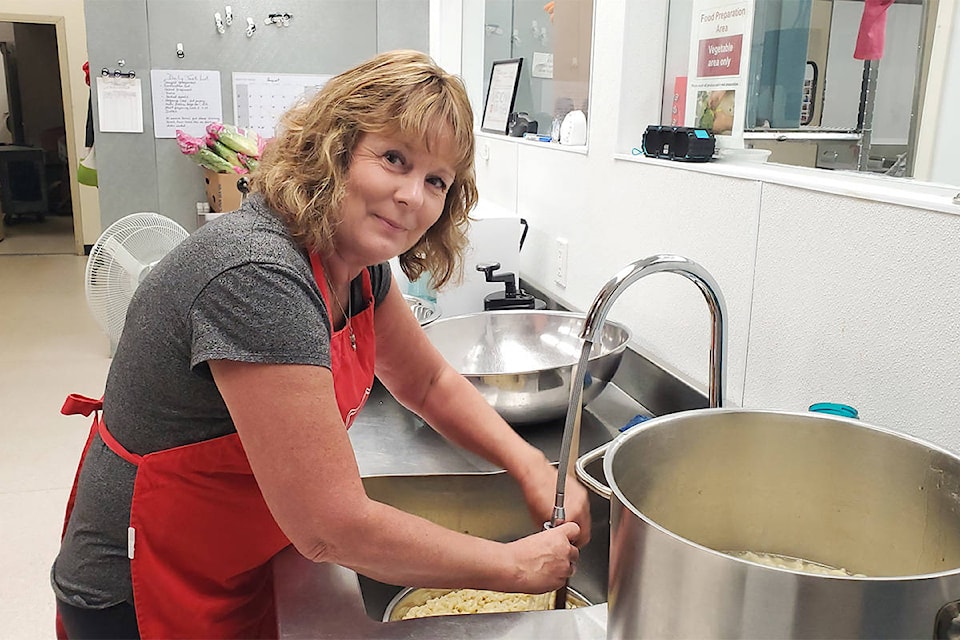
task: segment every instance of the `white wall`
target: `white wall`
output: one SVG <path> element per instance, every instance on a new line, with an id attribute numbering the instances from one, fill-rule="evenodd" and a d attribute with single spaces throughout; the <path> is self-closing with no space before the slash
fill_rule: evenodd
<path id="1" fill-rule="evenodd" d="M 666 3 L 625 0 L 597 0 L 591 104 L 612 106 L 592 109 L 588 153 L 580 154 L 487 136 L 479 139 L 477 169 L 481 195 L 502 206 L 514 206 L 532 227 L 521 256 L 523 276 L 575 308 L 586 309 L 603 283 L 624 265 L 655 253 L 677 253 L 699 262 L 718 280 L 727 302 L 729 339 L 726 402 L 749 407 L 799 411 L 818 401 L 846 402 L 859 408 L 863 421 L 906 432 L 960 452 L 960 383 L 960 216 L 776 184 L 761 180 L 697 172 L 664 163 L 634 163 L 613 157 L 629 143 L 622 138 L 658 121 L 663 60 L 654 54 L 663 30 L 655 23 Z M 660 363 L 706 388 L 710 324 L 705 301 L 691 282 L 674 274 L 659 274 L 635 285 L 615 304 L 610 317 L 631 326 L 638 346 Z M 568 284 L 563 288 L 553 281 L 553 247 L 556 237 L 569 240 Z M 469 87 L 481 79 L 470 74 L 477 54 L 468 50 L 470 26 L 464 23 L 464 72 Z M 653 18 L 643 30 L 623 31 L 631 10 L 641 9 Z M 464 20 L 475 13 L 477 0 L 464 0 Z"/>

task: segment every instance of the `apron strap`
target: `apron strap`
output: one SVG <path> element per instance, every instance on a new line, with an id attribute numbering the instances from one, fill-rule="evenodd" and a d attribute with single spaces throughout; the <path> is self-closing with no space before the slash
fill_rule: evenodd
<path id="1" fill-rule="evenodd" d="M 103 406 L 102 398 L 96 399 L 77 394 L 69 394 L 60 410 L 63 415 L 80 415 L 88 416 L 101 410 Z M 97 414 L 94 418 L 94 429 L 108 447 L 116 454 L 132 464 L 139 466 L 142 456 L 127 451 L 114 437 L 107 429 L 105 424 Z"/>
<path id="2" fill-rule="evenodd" d="M 109 431 L 103 421 L 99 421 L 98 432 L 103 441 L 111 451 L 128 462 L 138 467 L 143 459 L 143 456 L 130 452 L 121 445 Z"/>
<path id="3" fill-rule="evenodd" d="M 101 410 L 103 405 L 102 398 L 98 399 L 91 398 L 78 394 L 72 393 L 67 396 L 60 410 L 62 415 L 82 415 L 88 417 L 93 413 Z"/>

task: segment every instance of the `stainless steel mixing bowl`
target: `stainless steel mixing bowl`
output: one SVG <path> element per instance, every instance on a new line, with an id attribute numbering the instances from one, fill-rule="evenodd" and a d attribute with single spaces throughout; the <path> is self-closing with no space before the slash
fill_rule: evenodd
<path id="1" fill-rule="evenodd" d="M 534 423 L 556 419 L 565 415 L 569 397 L 572 370 L 579 357 L 583 343 L 579 336 L 583 324 L 584 314 L 555 311 L 512 310 L 478 313 L 441 319 L 423 328 L 428 337 L 450 364 L 470 381 L 503 418 L 512 424 Z M 621 324 L 606 321 L 591 353 L 583 396 L 584 405 L 596 397 L 616 372 L 630 336 L 629 330 Z"/>
<path id="2" fill-rule="evenodd" d="M 416 318 L 422 327 L 436 320 L 440 317 L 440 312 L 436 304 L 432 302 L 412 295 L 404 294 L 404 298 Z"/>

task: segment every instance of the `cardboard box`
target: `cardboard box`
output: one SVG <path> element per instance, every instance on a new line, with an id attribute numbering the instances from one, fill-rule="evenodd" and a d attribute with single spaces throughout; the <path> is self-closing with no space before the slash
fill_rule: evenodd
<path id="1" fill-rule="evenodd" d="M 203 168 L 207 198 L 211 211 L 217 213 L 233 211 L 240 208 L 243 197 L 237 186 L 237 181 L 242 177 L 234 173 L 219 173 Z"/>

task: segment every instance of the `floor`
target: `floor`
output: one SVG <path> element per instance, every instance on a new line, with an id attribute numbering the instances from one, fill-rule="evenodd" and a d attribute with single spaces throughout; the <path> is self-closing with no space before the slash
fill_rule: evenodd
<path id="1" fill-rule="evenodd" d="M 83 285 L 86 257 L 74 255 L 72 233 L 31 233 L 25 223 L 6 227 L 7 236 L 0 244 L 0 403 L 4 408 L 4 418 L 0 423 L 0 595 L 0 638 L 54 638 L 54 601 L 49 585 L 49 568 L 57 552 L 65 504 L 89 425 L 86 418 L 61 416 L 58 409 L 69 392 L 100 396 L 109 364 L 109 344 L 87 309 Z M 47 217 L 45 224 L 66 221 L 72 225 L 70 217 Z"/>
<path id="2" fill-rule="evenodd" d="M 75 249 L 74 239 L 73 218 L 69 216 L 48 215 L 40 222 L 31 217 L 24 217 L 18 218 L 16 223 L 8 223 L 4 225 L 3 230 L 4 239 L 0 243 L 0 255 L 68 254 L 73 253 Z"/>

